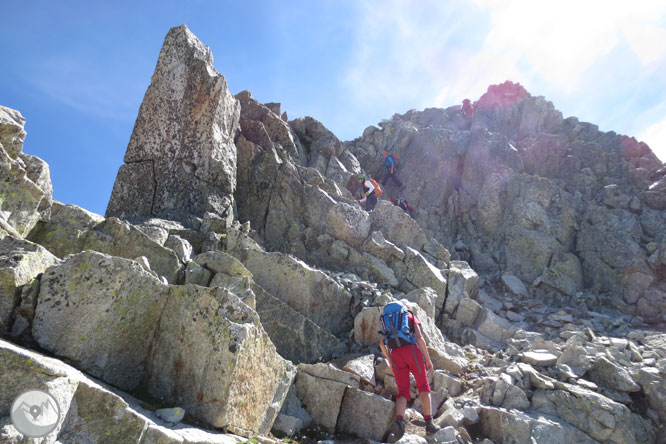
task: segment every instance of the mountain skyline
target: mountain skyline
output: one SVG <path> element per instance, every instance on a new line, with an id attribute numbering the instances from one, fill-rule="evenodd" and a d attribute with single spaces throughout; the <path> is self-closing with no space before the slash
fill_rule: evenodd
<path id="1" fill-rule="evenodd" d="M 42 157 L 50 165 L 55 198 L 103 214 L 164 38 L 170 27 L 185 24 L 213 51 L 216 69 L 225 76 L 232 94 L 248 89 L 260 102 L 280 102 L 290 118 L 313 116 L 344 141 L 359 137 L 365 128 L 406 110 L 459 105 L 464 98 L 478 99 L 490 85 L 511 81 L 521 83 L 533 96 L 543 96 L 566 116 L 597 124 L 602 131 L 612 131 L 645 141 L 662 161 L 666 156 L 666 51 L 661 43 L 666 37 L 666 5 L 640 0 L 629 6 L 622 2 L 544 2 L 477 0 L 446 2 L 424 1 L 417 4 L 400 0 L 385 1 L 379 9 L 375 2 L 291 2 L 288 7 L 277 1 L 223 2 L 199 0 L 183 5 L 176 1 L 131 3 L 126 0 L 107 5 L 73 0 L 57 4 L 40 0 L 8 5 L 1 20 L 0 54 L 7 63 L 0 74 L 0 104 L 19 110 L 27 120 L 24 152 Z"/>

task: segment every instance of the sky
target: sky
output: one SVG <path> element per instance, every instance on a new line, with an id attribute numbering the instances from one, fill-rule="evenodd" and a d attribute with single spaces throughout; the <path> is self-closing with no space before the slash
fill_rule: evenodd
<path id="1" fill-rule="evenodd" d="M 632 136 L 647 143 L 662 161 L 666 160 L 666 0 L 373 0 L 118 0 L 106 2 L 91 0 L 0 0 L 0 105 L 19 110 L 27 120 L 24 152 L 44 159 L 50 167 L 55 199 L 103 215 L 144 95 L 150 82 L 164 38 L 171 27 L 185 24 L 213 52 L 216 69 L 225 76 L 232 94 L 248 89 L 259 102 L 280 102 L 290 118 L 313 116 L 343 140 L 358 138 L 366 127 L 408 110 L 459 105 L 464 98 L 478 99 L 490 85 L 510 80 L 521 84 L 534 96 L 543 96 L 567 117 L 575 116 L 604 130 Z"/>

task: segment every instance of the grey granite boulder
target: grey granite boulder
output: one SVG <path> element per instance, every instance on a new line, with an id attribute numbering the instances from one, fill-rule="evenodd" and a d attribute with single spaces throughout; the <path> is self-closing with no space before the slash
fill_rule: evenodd
<path id="1" fill-rule="evenodd" d="M 170 287 L 147 361 L 146 371 L 147 389 L 153 395 L 180 406 L 207 424 L 246 436 L 256 433 L 267 433 L 272 426 L 295 375 L 295 370 L 292 364 L 280 357 L 260 323 L 257 313 L 239 300 L 237 296 L 220 287 L 210 288 L 189 285 Z"/>
<path id="2" fill-rule="evenodd" d="M 309 319 L 266 291 L 255 283 L 252 288 L 256 296 L 256 310 L 261 320 L 262 325 L 275 345 L 278 352 L 281 356 L 295 363 L 312 363 L 322 359 L 327 360 L 345 353 L 347 349 L 346 345 L 339 339 L 319 326 Z"/>
<path id="3" fill-rule="evenodd" d="M 43 273 L 50 266 L 60 261 L 43 247 L 23 239 L 18 239 L 11 236 L 6 236 L 0 239 L 0 333 L 5 333 L 12 328 L 13 322 L 14 310 L 18 307 L 21 288 Z"/>
<path id="4" fill-rule="evenodd" d="M 163 246 L 148 236 L 139 228 L 127 222 L 114 217 L 106 219 L 99 215 L 90 212 L 74 205 L 65 205 L 58 202 L 53 202 L 50 221 L 41 221 L 30 234 L 29 239 L 43 246 L 60 258 L 86 250 L 92 250 L 114 256 L 132 259 L 142 256 L 146 257 L 151 269 L 161 276 L 165 276 L 170 283 L 176 283 L 180 266 L 180 260 L 176 253 L 172 250 Z"/>
<path id="5" fill-rule="evenodd" d="M 241 261 L 253 275 L 255 282 L 267 291 L 306 317 L 325 330 L 335 335 L 350 330 L 353 320 L 349 311 L 351 296 L 347 290 L 320 270 L 314 269 L 296 258 L 280 253 L 271 253 L 253 250 L 244 250 L 239 253 Z"/>
<path id="6" fill-rule="evenodd" d="M 151 83 L 144 97 L 124 159 L 125 163 L 119 170 L 106 213 L 108 217 L 130 218 L 137 216 L 157 216 L 175 219 L 191 225 L 191 216 L 202 217 L 208 211 L 225 218 L 233 218 L 233 194 L 236 184 L 236 148 L 234 140 L 239 129 L 240 104 L 229 91 L 224 77 L 214 69 L 212 52 L 191 33 L 185 24 L 170 30 L 165 39 Z"/>
<path id="7" fill-rule="evenodd" d="M 33 336 L 40 346 L 58 356 L 67 359 L 82 370 L 122 389 L 129 390 L 136 388 L 145 375 L 146 361 L 168 293 L 168 287 L 142 268 L 137 262 L 89 251 L 69 256 L 65 262 L 47 269 L 42 278 L 33 327 Z"/>
<path id="8" fill-rule="evenodd" d="M 341 407 L 336 429 L 337 433 L 348 433 L 363 438 L 382 442 L 388 431 L 389 426 L 395 421 L 395 403 L 377 395 L 354 388 L 348 387 L 345 392 Z"/>

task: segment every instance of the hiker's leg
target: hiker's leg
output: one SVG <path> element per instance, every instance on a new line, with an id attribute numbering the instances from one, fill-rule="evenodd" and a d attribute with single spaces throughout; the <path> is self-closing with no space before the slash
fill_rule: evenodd
<path id="1" fill-rule="evenodd" d="M 424 415 L 425 416 L 433 416 L 432 410 L 431 393 L 430 391 L 426 392 L 420 392 L 419 395 Z"/>
<path id="2" fill-rule="evenodd" d="M 398 388 L 398 393 L 396 399 L 396 411 L 399 407 L 398 402 L 400 398 L 404 398 L 405 405 L 411 399 L 410 390 L 411 386 L 410 377 L 410 369 L 408 363 L 408 354 L 407 354 L 409 347 L 404 347 L 404 346 L 392 350 L 391 355 L 395 373 L 394 375 L 396 384 Z"/>
<path id="3" fill-rule="evenodd" d="M 397 177 L 395 173 L 390 176 L 390 177 L 394 182 L 397 186 L 402 187 L 403 185 L 399 179 Z"/>
<path id="4" fill-rule="evenodd" d="M 428 377 L 423 356 L 419 348 L 412 344 L 408 362 L 409 368 L 415 379 L 417 388 L 419 393 L 430 392 L 431 390 L 428 379 Z"/>
<path id="5" fill-rule="evenodd" d="M 396 400 L 396 417 L 404 417 L 405 412 L 406 410 L 407 402 L 408 402 L 406 398 L 402 396 L 398 396 Z"/>
<path id="6" fill-rule="evenodd" d="M 383 185 L 387 185 L 386 184 L 391 176 L 390 170 L 387 170 L 384 175 L 381 181 L 382 186 Z"/>
<path id="7" fill-rule="evenodd" d="M 366 204 L 366 211 L 372 211 L 375 207 L 377 203 L 377 196 L 373 193 L 367 197 Z"/>

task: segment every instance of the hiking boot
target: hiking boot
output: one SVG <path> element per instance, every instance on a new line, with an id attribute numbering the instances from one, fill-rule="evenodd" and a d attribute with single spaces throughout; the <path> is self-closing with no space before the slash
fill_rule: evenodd
<path id="1" fill-rule="evenodd" d="M 433 434 L 440 430 L 440 427 L 433 422 L 432 418 L 428 420 L 426 420 L 426 427 L 425 425 L 426 434 L 429 435 Z"/>
<path id="2" fill-rule="evenodd" d="M 389 428 L 389 430 L 387 439 L 387 443 L 393 444 L 399 440 L 404 435 L 405 429 L 405 419 L 397 419 Z"/>

